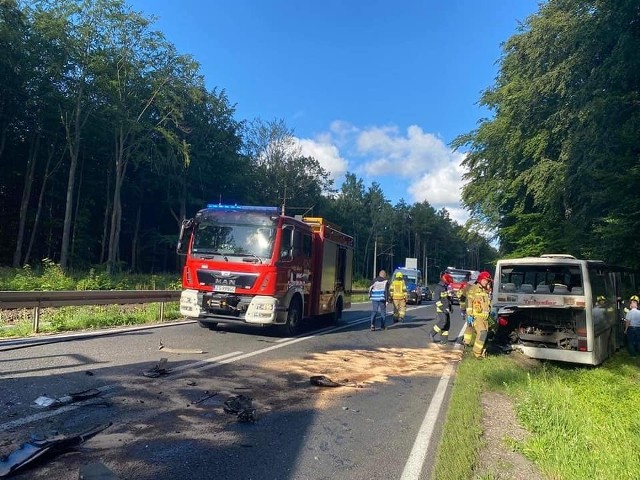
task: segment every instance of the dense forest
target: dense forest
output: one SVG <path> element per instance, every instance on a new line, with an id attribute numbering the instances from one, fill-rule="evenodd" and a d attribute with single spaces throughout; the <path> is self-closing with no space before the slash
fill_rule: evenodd
<path id="1" fill-rule="evenodd" d="M 637 232 L 640 220 L 640 91 L 640 7 L 637 0 L 590 1 L 549 0 L 505 43 L 498 76 L 479 101 L 493 113 L 472 132 L 458 136 L 453 147 L 469 151 L 465 161 L 468 172 L 462 200 L 472 213 L 472 221 L 463 227 L 450 219 L 447 210 L 436 211 L 429 203 L 391 205 L 379 184 L 368 185 L 349 172 L 338 190 L 317 159 L 304 156 L 296 145 L 293 127 L 280 120 L 238 119 L 222 85 L 208 90 L 196 58 L 178 52 L 150 20 L 120 0 L 0 0 L 0 181 L 0 265 L 20 267 L 49 259 L 68 271 L 100 267 L 109 272 L 176 272 L 179 265 L 175 248 L 180 222 L 210 202 L 281 206 L 284 202 L 287 215 L 310 214 L 327 217 L 356 239 L 355 276 L 371 278 L 374 265 L 390 268 L 416 256 L 432 281 L 439 270 L 449 265 L 478 269 L 489 267 L 498 255 L 516 256 L 560 251 L 637 267 L 640 261 L 629 253 L 639 250 Z M 493 231 L 492 243 L 477 231 Z"/>
<path id="2" fill-rule="evenodd" d="M 339 190 L 316 159 L 303 156 L 296 146 L 293 129 L 280 120 L 238 119 L 222 87 L 208 91 L 197 60 L 178 51 L 149 20 L 120 0 L 58 0 L 25 2 L 2 0 L 0 4 L 0 183 L 0 265 L 19 267 L 53 261 L 68 271 L 100 267 L 109 272 L 172 272 L 179 266 L 175 250 L 180 223 L 210 202 L 285 206 L 287 214 L 324 215 L 355 238 L 355 277 L 373 277 L 373 264 L 387 268 L 403 263 L 405 257 L 418 257 L 420 265 L 428 265 L 431 277 L 448 264 L 478 268 L 492 261 L 496 253 L 487 240 L 452 221 L 446 210 L 437 211 L 427 203 L 390 205 L 378 183 L 366 187 L 361 179 L 348 172 Z"/>
<path id="3" fill-rule="evenodd" d="M 513 257 L 543 252 L 567 252 L 584 258 L 596 258 L 639 269 L 640 223 L 640 4 L 637 0 L 548 0 L 504 45 L 499 74 L 494 85 L 482 94 L 481 103 L 495 113 L 492 118 L 482 120 L 476 130 L 457 139 L 454 145 L 471 148 L 465 162 L 469 172 L 462 202 L 473 212 L 474 218 L 498 233 L 502 250 Z"/>

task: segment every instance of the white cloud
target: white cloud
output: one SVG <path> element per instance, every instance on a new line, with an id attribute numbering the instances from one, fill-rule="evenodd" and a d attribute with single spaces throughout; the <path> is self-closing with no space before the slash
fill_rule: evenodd
<path id="1" fill-rule="evenodd" d="M 329 172 L 332 179 L 337 180 L 341 178 L 346 173 L 348 162 L 341 156 L 337 146 L 332 144 L 330 138 L 326 135 L 321 135 L 317 140 L 307 139 L 296 139 L 301 149 L 303 155 L 315 158 L 320 164 L 324 168 Z"/>
<path id="2" fill-rule="evenodd" d="M 394 203 L 401 198 L 408 198 L 409 203 L 426 201 L 436 209 L 446 208 L 453 220 L 463 225 L 469 217 L 468 212 L 461 207 L 460 200 L 464 170 L 461 164 L 466 154 L 455 152 L 437 135 L 423 131 L 421 127 L 413 125 L 402 132 L 395 126 L 377 126 L 360 128 L 344 121 L 337 120 L 331 123 L 329 130 L 311 139 L 298 139 L 303 154 L 315 157 L 324 168 L 328 170 L 338 186 L 345 172 L 350 171 L 364 177 L 364 181 L 375 181 L 382 186 L 386 196 Z"/>
<path id="3" fill-rule="evenodd" d="M 369 175 L 376 175 L 389 174 L 409 177 L 413 177 L 422 173 L 435 170 L 451 161 L 453 156 L 451 149 L 436 135 L 424 132 L 419 126 L 413 125 L 407 129 L 406 135 L 401 134 L 396 127 L 375 127 L 359 132 L 356 142 L 358 153 L 362 156 L 372 158 L 362 166 L 362 170 Z"/>
<path id="4" fill-rule="evenodd" d="M 464 158 L 464 154 L 453 153 L 449 162 L 440 166 L 438 170 L 424 174 L 421 178 L 409 185 L 407 189 L 413 202 L 421 202 L 426 200 L 437 210 L 445 208 L 449 211 L 451 218 L 461 224 L 464 224 L 469 217 L 469 213 L 461 207 L 460 201 L 463 184 L 462 176 L 466 172 L 461 163 Z"/>
<path id="5" fill-rule="evenodd" d="M 454 158 L 447 164 L 440 166 L 438 170 L 424 174 L 421 178 L 409 185 L 408 191 L 414 201 L 419 202 L 426 200 L 436 208 L 443 206 L 459 203 L 461 191 L 463 185 L 462 178 L 464 171 L 460 164 L 461 158 Z"/>

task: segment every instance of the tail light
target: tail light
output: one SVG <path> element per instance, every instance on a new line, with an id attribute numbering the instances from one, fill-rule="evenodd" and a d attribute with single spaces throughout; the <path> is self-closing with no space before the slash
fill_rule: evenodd
<path id="1" fill-rule="evenodd" d="M 578 351 L 587 351 L 587 338 L 583 337 L 578 337 Z"/>
<path id="2" fill-rule="evenodd" d="M 501 316 L 499 316 L 498 319 L 498 325 L 503 327 L 507 326 L 509 322 L 507 317 Z"/>

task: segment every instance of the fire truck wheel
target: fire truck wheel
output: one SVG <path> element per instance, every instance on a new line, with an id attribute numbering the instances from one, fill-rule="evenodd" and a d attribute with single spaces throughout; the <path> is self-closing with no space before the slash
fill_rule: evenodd
<path id="1" fill-rule="evenodd" d="M 198 323 L 200 327 L 211 330 L 215 330 L 217 326 L 217 322 L 210 322 L 206 321 L 198 320 Z"/>
<path id="2" fill-rule="evenodd" d="M 285 325 L 283 325 L 283 333 L 290 336 L 296 335 L 300 332 L 302 320 L 302 313 L 299 300 L 294 298 L 291 302 L 288 309 L 287 317 L 287 321 Z"/>
<path id="3" fill-rule="evenodd" d="M 342 318 L 343 308 L 342 298 L 339 298 L 337 302 L 335 311 L 331 314 L 331 323 L 332 325 L 336 325 Z"/>

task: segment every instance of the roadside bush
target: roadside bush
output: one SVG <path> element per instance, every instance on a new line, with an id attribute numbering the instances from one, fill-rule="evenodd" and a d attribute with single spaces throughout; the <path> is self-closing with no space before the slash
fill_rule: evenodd
<path id="1" fill-rule="evenodd" d="M 88 272 L 78 271 L 70 273 L 64 272 L 59 265 L 49 259 L 45 259 L 37 266 L 26 265 L 20 269 L 8 268 L 0 268 L 0 290 L 23 291 L 97 290 L 181 290 L 181 278 L 179 273 L 149 274 L 128 274 L 124 273 L 110 274 L 100 267 L 91 268 Z"/>
<path id="2" fill-rule="evenodd" d="M 110 277 L 104 272 L 96 273 L 95 269 L 92 268 L 86 277 L 79 279 L 76 285 L 75 290 L 109 290 L 114 288 L 113 284 Z"/>
<path id="3" fill-rule="evenodd" d="M 75 282 L 71 277 L 67 276 L 60 266 L 49 259 L 43 259 L 43 272 L 40 278 L 40 287 L 38 290 L 52 291 L 61 290 L 71 290 L 75 288 Z"/>

